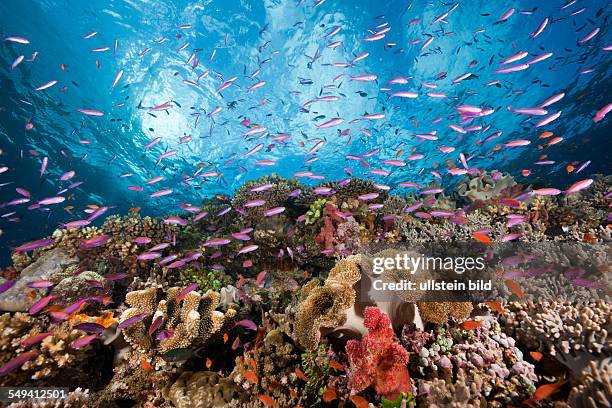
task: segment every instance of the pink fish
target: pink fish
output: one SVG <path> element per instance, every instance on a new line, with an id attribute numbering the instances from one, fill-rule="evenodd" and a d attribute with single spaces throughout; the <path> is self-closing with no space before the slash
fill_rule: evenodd
<path id="1" fill-rule="evenodd" d="M 248 208 L 263 206 L 266 202 L 266 200 L 251 200 L 253 201 L 249 201 L 243 204 L 243 207 Z"/>
<path id="2" fill-rule="evenodd" d="M 155 259 L 161 257 L 161 254 L 156 252 L 147 252 L 137 256 L 137 260 L 150 260 Z"/>
<path id="3" fill-rule="evenodd" d="M 25 44 L 29 44 L 30 42 L 29 40 L 23 37 L 15 36 L 11 36 L 3 39 L 3 41 L 14 42 L 14 43 Z"/>
<path id="4" fill-rule="evenodd" d="M 380 196 L 379 195 L 378 193 L 369 193 L 358 196 L 357 198 L 362 201 L 367 201 L 375 199 Z"/>
<path id="5" fill-rule="evenodd" d="M 505 144 L 506 147 L 516 147 L 529 145 L 531 142 L 528 140 L 516 140 L 506 143 Z"/>
<path id="6" fill-rule="evenodd" d="M 79 108 L 75 110 L 85 115 L 92 116 L 96 116 L 101 117 L 99 116 L 104 116 L 104 112 L 98 110 L 88 109 L 83 109 Z"/>
<path id="7" fill-rule="evenodd" d="M 39 343 L 46 338 L 52 335 L 52 333 L 50 332 L 45 332 L 34 335 L 24 340 L 19 344 L 24 347 L 28 347 L 33 345 Z"/>
<path id="8" fill-rule="evenodd" d="M 503 74 L 521 71 L 529 68 L 529 64 L 519 64 L 521 65 L 517 65 L 511 66 L 507 68 L 503 68 L 495 70 L 494 72 L 498 74 Z"/>
<path id="9" fill-rule="evenodd" d="M 560 111 L 556 113 L 548 116 L 542 119 L 542 120 L 535 124 L 535 126 L 536 128 L 544 126 L 550 123 L 560 117 L 562 111 Z"/>
<path id="10" fill-rule="evenodd" d="M 343 122 L 343 119 L 339 118 L 334 118 L 316 126 L 317 129 L 324 129 L 332 127 L 337 125 Z"/>
<path id="11" fill-rule="evenodd" d="M 254 251 L 260 247 L 257 245 L 249 245 L 244 247 L 243 247 L 237 251 L 237 255 L 239 255 L 247 253 Z"/>
<path id="12" fill-rule="evenodd" d="M 42 161 L 40 173 L 41 178 L 47 168 L 48 162 L 48 157 L 45 156 Z"/>
<path id="13" fill-rule="evenodd" d="M 281 213 L 285 211 L 285 207 L 274 207 L 264 212 L 264 216 L 268 217 L 276 215 Z"/>
<path id="14" fill-rule="evenodd" d="M 154 198 L 164 196 L 171 194 L 172 194 L 173 190 L 171 189 L 161 189 L 163 190 L 159 190 L 149 195 L 149 197 Z"/>
<path id="15" fill-rule="evenodd" d="M 232 241 L 231 240 L 224 238 L 214 238 L 209 240 L 208 240 L 201 245 L 204 246 L 220 246 L 228 244 Z"/>
<path id="16" fill-rule="evenodd" d="M 592 120 L 596 123 L 601 121 L 612 109 L 612 103 L 605 106 L 598 111 Z"/>
<path id="17" fill-rule="evenodd" d="M 600 32 L 600 28 L 596 28 L 592 30 L 592 31 L 579 41 L 580 44 L 582 44 L 588 41 L 594 37 Z"/>
<path id="18" fill-rule="evenodd" d="M 536 195 L 557 195 L 561 193 L 561 190 L 560 190 L 553 188 L 542 188 L 531 191 L 531 194 Z"/>
<path id="19" fill-rule="evenodd" d="M 592 184 L 594 180 L 592 179 L 585 179 L 574 184 L 565 191 L 566 194 L 569 194 L 577 192 L 587 188 Z"/>
<path id="20" fill-rule="evenodd" d="M 116 75 L 112 84 L 111 89 L 115 89 L 114 88 L 118 83 L 122 76 L 124 71 L 122 70 L 120 70 Z"/>
<path id="21" fill-rule="evenodd" d="M 543 20 L 535 31 L 530 34 L 530 38 L 533 39 L 534 39 L 542 33 L 548 24 L 549 23 L 549 19 L 548 17 Z"/>
<path id="22" fill-rule="evenodd" d="M 52 80 L 34 89 L 37 91 L 39 91 L 50 88 L 51 87 L 57 83 L 57 81 L 56 80 Z"/>
<path id="23" fill-rule="evenodd" d="M 151 324 L 151 325 L 148 330 L 148 335 L 151 336 L 161 327 L 164 322 L 164 317 L 162 316 L 158 316 Z"/>

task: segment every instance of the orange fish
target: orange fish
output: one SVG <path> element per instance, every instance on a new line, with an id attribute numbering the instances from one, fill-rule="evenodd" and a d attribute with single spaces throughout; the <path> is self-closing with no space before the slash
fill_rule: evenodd
<path id="1" fill-rule="evenodd" d="M 275 400 L 271 397 L 267 395 L 259 395 L 258 398 L 264 405 L 270 407 L 274 407 L 275 405 Z"/>
<path id="2" fill-rule="evenodd" d="M 463 330 L 475 330 L 483 326 L 481 321 L 465 321 L 461 323 L 460 326 Z"/>
<path id="3" fill-rule="evenodd" d="M 60 67 L 62 71 L 67 71 L 68 67 L 63 63 L 62 64 L 61 62 Z"/>
<path id="4" fill-rule="evenodd" d="M 501 314 L 505 313 L 504 312 L 504 309 L 502 305 L 499 301 L 487 301 L 489 302 L 485 302 L 485 305 Z"/>
<path id="5" fill-rule="evenodd" d="M 472 234 L 472 235 L 475 240 L 482 243 L 486 243 L 487 244 L 492 242 L 490 238 L 487 234 L 483 233 L 476 232 Z"/>
<path id="6" fill-rule="evenodd" d="M 257 371 L 257 364 L 255 360 L 251 357 L 250 360 L 251 365 L 255 371 L 256 369 Z"/>
<path id="7" fill-rule="evenodd" d="M 226 342 L 227 344 L 227 342 L 229 338 L 228 334 L 226 333 L 224 333 L 223 338 L 224 345 Z"/>
<path id="8" fill-rule="evenodd" d="M 75 206 L 70 205 L 65 207 L 64 208 L 65 211 L 69 211 L 75 208 L 73 207 Z"/>
<path id="9" fill-rule="evenodd" d="M 322 400 L 326 403 L 328 403 L 336 399 L 337 399 L 337 395 L 334 389 L 332 388 L 327 388 L 325 392 L 322 395 Z"/>
<path id="10" fill-rule="evenodd" d="M 360 396 L 356 395 L 352 395 L 350 398 L 350 399 L 357 408 L 367 408 L 370 406 L 369 405 L 368 401 L 364 398 Z"/>
<path id="11" fill-rule="evenodd" d="M 401 149 L 397 151 L 395 155 L 396 158 L 400 156 L 401 156 L 401 153 L 402 155 L 404 151 L 405 150 Z"/>
<path id="12" fill-rule="evenodd" d="M 508 279 L 504 281 L 504 282 L 509 289 L 518 297 L 522 300 L 524 296 L 523 292 L 519 284 L 513 280 Z"/>
<path id="13" fill-rule="evenodd" d="M 543 354 L 540 352 L 536 351 L 532 351 L 528 353 L 530 354 L 530 355 L 535 361 L 539 361 L 543 358 Z"/>
<path id="14" fill-rule="evenodd" d="M 209 357 L 208 359 L 207 357 L 205 365 L 207 369 L 211 369 L 210 368 L 212 365 L 212 361 Z"/>
<path id="15" fill-rule="evenodd" d="M 530 175 L 531 173 L 531 171 L 527 169 L 523 169 L 521 172 L 522 176 L 526 177 Z"/>
<path id="16" fill-rule="evenodd" d="M 334 369 L 342 371 L 344 370 L 344 366 L 338 362 L 334 360 L 330 360 L 329 362 L 329 366 Z"/>
<path id="17" fill-rule="evenodd" d="M 539 138 L 544 139 L 550 137 L 554 135 L 554 133 L 549 131 L 545 131 L 547 132 L 543 132 L 539 137 Z"/>
<path id="18" fill-rule="evenodd" d="M 295 398 L 298 398 L 299 396 L 299 395 L 295 389 L 291 388 L 289 388 L 290 395 Z"/>
<path id="19" fill-rule="evenodd" d="M 257 384 L 258 382 L 258 377 L 254 372 L 250 370 L 247 370 L 242 373 L 242 376 L 248 380 L 250 382 L 254 384 Z"/>
<path id="20" fill-rule="evenodd" d="M 145 360 L 141 360 L 140 362 L 140 366 L 149 374 L 151 374 L 153 370 L 153 368 L 151 364 Z"/>
<path id="21" fill-rule="evenodd" d="M 572 173 L 575 169 L 575 168 L 572 164 L 566 166 L 566 170 L 568 173 Z"/>
<path id="22" fill-rule="evenodd" d="M 547 398 L 557 391 L 559 387 L 561 387 L 566 381 L 560 381 L 555 383 L 542 385 L 537 388 L 533 396 L 533 399 L 538 400 L 542 400 Z"/>
<path id="23" fill-rule="evenodd" d="M 561 137 L 555 137 L 548 142 L 547 146 L 551 146 L 555 144 L 559 143 L 564 139 Z"/>
<path id="24" fill-rule="evenodd" d="M 295 367 L 295 372 L 298 377 L 306 382 L 310 381 L 309 380 L 309 379 L 298 366 L 296 369 Z"/>
<path id="25" fill-rule="evenodd" d="M 131 207 L 130 209 L 129 207 L 129 212 L 134 213 L 138 213 L 141 209 L 141 207 Z"/>

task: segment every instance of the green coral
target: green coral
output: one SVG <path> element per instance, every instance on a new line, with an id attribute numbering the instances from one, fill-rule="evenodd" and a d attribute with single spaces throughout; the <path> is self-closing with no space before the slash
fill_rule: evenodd
<path id="1" fill-rule="evenodd" d="M 205 292 L 210 289 L 211 290 L 217 292 L 223 287 L 230 283 L 225 275 L 214 270 L 204 271 L 206 270 L 200 269 L 187 268 L 180 271 L 181 279 L 184 283 L 196 283 L 199 285 L 199 289 Z"/>
<path id="2" fill-rule="evenodd" d="M 327 389 L 326 384 L 329 371 L 329 360 L 325 357 L 327 353 L 327 347 L 322 344 L 315 350 L 311 351 L 307 351 L 301 355 L 301 363 L 304 373 L 308 379 L 308 380 L 304 387 L 304 396 L 311 406 L 320 406 L 322 401 L 321 399 L 322 395 Z"/>
<path id="3" fill-rule="evenodd" d="M 309 225 L 315 224 L 318 219 L 322 216 L 324 207 L 327 201 L 327 200 L 322 198 L 316 200 L 310 207 L 306 214 L 306 219 L 304 224 Z"/>

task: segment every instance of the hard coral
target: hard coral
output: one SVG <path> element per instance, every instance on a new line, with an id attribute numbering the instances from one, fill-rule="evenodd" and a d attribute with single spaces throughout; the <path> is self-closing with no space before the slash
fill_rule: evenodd
<path id="1" fill-rule="evenodd" d="M 375 307 L 367 307 L 364 312 L 365 318 L 364 323 L 368 330 L 368 334 L 363 337 L 361 341 L 349 340 L 346 345 L 350 366 L 347 370 L 349 385 L 354 391 L 359 392 L 373 385 L 377 393 L 382 394 L 393 400 L 399 393 L 408 391 L 409 385 L 409 378 L 406 366 L 408 362 L 408 352 L 399 343 L 394 340 L 394 332 L 390 325 L 390 318 Z"/>
<path id="2" fill-rule="evenodd" d="M 157 353 L 164 354 L 172 350 L 200 345 L 206 342 L 210 337 L 229 325 L 236 313 L 234 309 L 229 309 L 224 313 L 215 310 L 219 301 L 219 293 L 209 291 L 203 295 L 195 291 L 188 292 L 182 299 L 176 300 L 182 288 L 174 287 L 167 289 L 166 298 L 156 303 L 157 289 L 151 288 L 130 292 L 126 296 L 126 303 L 132 307 L 123 312 L 119 320 L 121 322 L 144 313 L 145 318 L 124 329 L 123 333 L 126 340 L 134 349 L 144 353 L 153 351 Z M 153 340 L 155 335 L 149 336 L 147 331 L 151 324 L 161 317 L 162 322 L 157 332 L 171 333 L 170 337 L 162 338 L 157 343 Z"/>

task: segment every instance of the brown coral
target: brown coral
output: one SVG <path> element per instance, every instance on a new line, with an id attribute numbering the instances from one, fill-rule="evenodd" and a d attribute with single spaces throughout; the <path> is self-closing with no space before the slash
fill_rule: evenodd
<path id="1" fill-rule="evenodd" d="M 443 324 L 448 321 L 449 316 L 459 320 L 463 320 L 469 317 L 473 309 L 472 303 L 468 302 L 417 302 L 418 310 L 423 321 L 434 323 Z"/>

